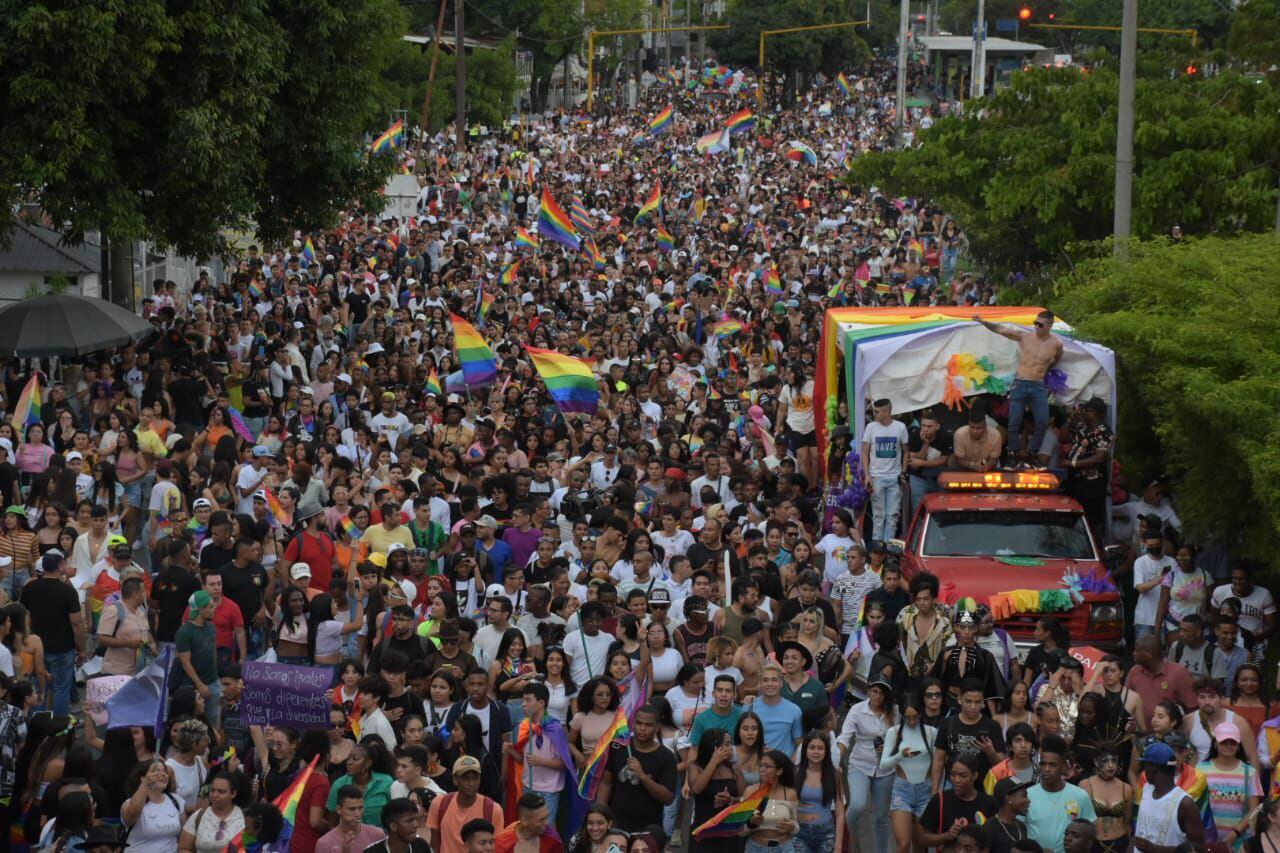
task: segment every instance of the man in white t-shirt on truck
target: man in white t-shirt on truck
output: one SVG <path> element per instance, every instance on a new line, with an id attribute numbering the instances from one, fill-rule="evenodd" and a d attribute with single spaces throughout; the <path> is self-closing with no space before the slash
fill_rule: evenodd
<path id="1" fill-rule="evenodd" d="M 862 437 L 861 458 L 865 483 L 872 495 L 872 538 L 887 541 L 896 538 L 902 495 L 900 482 L 909 435 L 905 425 L 893 419 L 891 402 L 887 399 L 880 399 L 873 402 L 874 419 L 866 425 Z"/>

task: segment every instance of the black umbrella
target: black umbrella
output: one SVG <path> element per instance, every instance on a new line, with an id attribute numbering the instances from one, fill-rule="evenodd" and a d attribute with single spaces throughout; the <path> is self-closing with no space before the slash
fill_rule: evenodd
<path id="1" fill-rule="evenodd" d="M 10 304 L 0 309 L 0 355 L 7 357 L 70 357 L 90 354 L 107 348 L 135 342 L 153 331 L 150 323 L 129 311 L 103 299 L 67 294 L 51 294 Z"/>

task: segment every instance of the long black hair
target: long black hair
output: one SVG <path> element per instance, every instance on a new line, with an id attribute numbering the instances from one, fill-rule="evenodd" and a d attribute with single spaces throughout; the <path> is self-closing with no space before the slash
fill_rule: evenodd
<path id="1" fill-rule="evenodd" d="M 700 768 L 706 768 L 711 762 L 716 750 L 727 743 L 731 743 L 729 733 L 721 729 L 710 729 L 704 733 L 698 744 L 695 762 Z"/>
<path id="2" fill-rule="evenodd" d="M 810 742 L 816 741 L 822 744 L 824 748 L 824 756 L 819 767 L 823 793 L 823 805 L 833 804 L 836 798 L 838 782 L 836 773 L 832 760 L 830 741 L 824 732 L 817 730 L 811 730 L 805 736 L 800 744 L 799 759 L 796 770 L 798 784 L 803 785 L 809 766 L 809 761 L 807 749 Z"/>
<path id="3" fill-rule="evenodd" d="M 925 720 L 925 712 L 922 696 L 918 693 L 910 693 L 905 697 L 900 710 L 896 736 L 897 747 L 900 751 L 904 739 L 905 721 L 905 712 L 909 709 L 915 710 L 917 714 L 917 725 L 920 730 L 921 739 L 924 744 L 924 754 L 932 754 L 935 745 L 928 741 L 927 726 Z"/>

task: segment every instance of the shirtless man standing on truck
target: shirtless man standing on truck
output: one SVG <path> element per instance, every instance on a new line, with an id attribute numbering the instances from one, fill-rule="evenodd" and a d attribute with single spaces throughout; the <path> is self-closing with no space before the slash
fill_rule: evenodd
<path id="1" fill-rule="evenodd" d="M 1054 319 L 1053 313 L 1046 310 L 1036 316 L 1033 333 L 1020 328 L 989 322 L 976 315 L 972 318 L 989 330 L 1018 343 L 1018 361 L 1015 380 L 1009 394 L 1008 447 L 1015 456 L 1015 461 L 1024 461 L 1038 453 L 1050 421 L 1050 416 L 1045 376 L 1061 357 L 1063 350 L 1062 340 L 1051 332 Z M 1023 451 L 1020 432 L 1025 409 L 1030 404 L 1035 425 L 1028 449 Z"/>

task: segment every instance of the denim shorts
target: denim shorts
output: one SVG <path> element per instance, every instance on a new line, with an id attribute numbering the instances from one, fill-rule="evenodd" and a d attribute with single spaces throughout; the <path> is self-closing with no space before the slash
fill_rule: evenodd
<path id="1" fill-rule="evenodd" d="M 901 777 L 895 777 L 891 798 L 890 811 L 909 812 L 918 818 L 922 815 L 931 797 L 931 782 L 927 779 L 918 783 L 912 783 Z"/>

